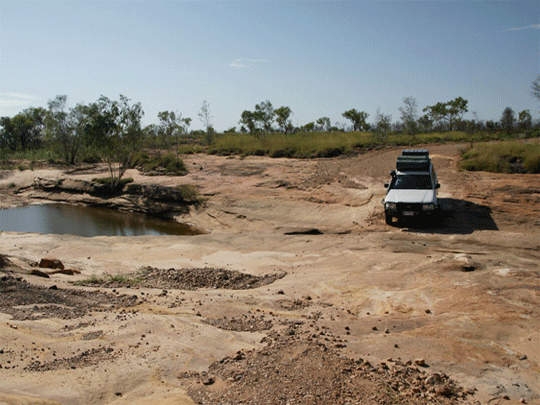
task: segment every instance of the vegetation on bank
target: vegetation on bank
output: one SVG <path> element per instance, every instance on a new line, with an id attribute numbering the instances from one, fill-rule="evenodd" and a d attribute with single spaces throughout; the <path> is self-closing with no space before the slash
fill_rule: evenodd
<path id="1" fill-rule="evenodd" d="M 471 134 L 461 131 L 436 132 L 412 135 L 394 134 L 384 134 L 357 131 L 353 132 L 330 132 L 298 133 L 285 135 L 278 133 L 266 134 L 258 137 L 247 134 L 224 134 L 216 137 L 214 144 L 207 148 L 208 153 L 227 155 L 234 154 L 245 156 L 250 155 L 264 155 L 272 157 L 309 158 L 328 157 L 359 153 L 363 151 L 389 146 L 412 146 L 420 144 L 426 144 L 450 142 L 476 142 L 507 139 L 507 135 L 498 133 L 488 133 L 482 132 Z M 540 137 L 540 129 L 519 134 L 519 138 Z"/>
<path id="2" fill-rule="evenodd" d="M 503 173 L 540 173 L 540 143 L 525 143 L 513 141 L 502 142 L 480 143 L 464 151 L 460 164 L 460 168 L 471 171 L 485 171 Z"/>
<path id="3" fill-rule="evenodd" d="M 294 126 L 291 119 L 292 111 L 287 105 L 276 108 L 267 100 L 255 105 L 253 110 L 243 110 L 238 122 L 239 128 L 233 127 L 221 133 L 216 132 L 211 123 L 210 104 L 205 101 L 198 116 L 205 130 L 190 130 L 192 119 L 177 112 L 163 111 L 158 113 L 159 123 L 142 127 L 144 112 L 140 103 L 133 103 L 121 94 L 118 101 L 102 96 L 95 102 L 67 108 L 67 96 L 61 95 L 48 102 L 48 108 L 28 108 L 13 117 L 0 117 L 0 167 L 23 170 L 32 169 L 42 161 L 73 166 L 82 163 L 105 163 L 109 170 L 109 184 L 112 191 L 126 186 L 122 179 L 127 169 L 136 167 L 146 175 L 183 175 L 188 173 L 180 154 L 203 152 L 226 155 L 264 155 L 273 157 L 318 158 L 361 153 L 366 150 L 390 146 L 410 147 L 414 145 L 447 142 L 479 142 L 540 137 L 540 121 L 534 121 L 528 109 L 517 114 L 509 106 L 504 110 L 500 121 L 482 121 L 472 112 L 473 119 L 464 118 L 469 109 L 468 100 L 461 97 L 421 108 L 414 97 L 404 97 L 398 121 L 392 121 L 392 117 L 378 110 L 372 122 L 368 122 L 369 113 L 352 109 L 342 112 L 342 118 L 350 121 L 350 125 L 339 122 L 332 123 L 326 116 L 300 126 Z M 515 156 L 527 172 L 533 163 L 521 156 Z M 532 84 L 533 96 L 539 100 L 540 77 Z M 469 162 L 463 166 L 473 168 L 482 164 Z M 483 167 L 493 168 L 497 165 L 485 163 Z M 503 163 L 498 170 L 510 170 Z M 517 165 L 509 161 L 510 168 Z"/>
<path id="4" fill-rule="evenodd" d="M 137 154 L 132 161 L 131 166 L 139 168 L 144 173 L 147 175 L 160 175 L 179 176 L 187 174 L 187 170 L 182 159 L 170 153 L 163 155 L 159 153 L 153 156 L 151 156 L 143 150 Z"/>

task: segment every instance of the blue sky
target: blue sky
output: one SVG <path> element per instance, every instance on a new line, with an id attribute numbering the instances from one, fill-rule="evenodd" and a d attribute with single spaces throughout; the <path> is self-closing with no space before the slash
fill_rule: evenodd
<path id="1" fill-rule="evenodd" d="M 144 124 L 157 123 L 158 111 L 173 110 L 193 119 L 192 129 L 203 127 L 197 116 L 205 99 L 209 104 L 214 126 L 219 132 L 237 125 L 243 110 L 253 110 L 256 103 L 270 99 L 274 107 L 288 106 L 293 110 L 292 122 L 299 126 L 327 115 L 333 122 L 348 123 L 341 113 L 352 108 L 368 112 L 371 123 L 378 109 L 398 121 L 403 97 L 414 96 L 421 108 L 461 96 L 469 101 L 469 111 L 476 111 L 481 120 L 499 120 L 505 107 L 512 107 L 517 113 L 528 108 L 535 119 L 539 117 L 540 103 L 530 95 L 531 82 L 540 74 L 540 1 L 308 1 L 112 1 L 20 1 L 0 0 L 0 116 L 11 116 L 30 106 L 44 106 L 58 94 L 67 94 L 69 105 L 94 102 L 102 95 L 116 100 L 121 93 L 144 107 Z"/>

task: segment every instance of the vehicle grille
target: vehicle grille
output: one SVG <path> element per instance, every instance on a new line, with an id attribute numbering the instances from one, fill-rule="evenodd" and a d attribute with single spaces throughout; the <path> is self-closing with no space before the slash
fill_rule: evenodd
<path id="1" fill-rule="evenodd" d="M 400 211 L 422 211 L 422 208 L 423 204 L 421 203 L 398 203 L 397 205 L 397 209 Z"/>

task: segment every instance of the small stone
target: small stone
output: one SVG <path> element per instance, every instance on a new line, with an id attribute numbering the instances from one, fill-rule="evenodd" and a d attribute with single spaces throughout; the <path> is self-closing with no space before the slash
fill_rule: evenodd
<path id="1" fill-rule="evenodd" d="M 50 276 L 46 273 L 37 269 L 32 269 L 30 273 L 32 275 L 34 275 L 45 278 L 50 278 Z"/>
<path id="2" fill-rule="evenodd" d="M 419 366 L 423 366 L 422 367 L 426 366 L 425 360 L 423 359 L 416 359 L 413 363 Z"/>
<path id="3" fill-rule="evenodd" d="M 425 312 L 427 314 L 431 314 L 432 313 L 430 309 L 426 309 Z"/>
<path id="4" fill-rule="evenodd" d="M 527 403 L 525 399 L 524 398 L 520 398 L 520 403 L 525 404 Z"/>
<path id="5" fill-rule="evenodd" d="M 209 377 L 203 381 L 203 385 L 211 385 L 215 383 L 215 379 L 211 377 Z"/>
<path id="6" fill-rule="evenodd" d="M 377 331 L 379 329 L 375 326 L 373 326 L 372 329 L 373 331 Z"/>
<path id="7" fill-rule="evenodd" d="M 389 334 L 390 332 L 390 331 L 387 327 L 384 331 L 384 333 Z"/>
<path id="8" fill-rule="evenodd" d="M 433 385 L 441 383 L 441 378 L 438 374 L 434 374 L 426 378 L 424 383 L 427 385 Z"/>

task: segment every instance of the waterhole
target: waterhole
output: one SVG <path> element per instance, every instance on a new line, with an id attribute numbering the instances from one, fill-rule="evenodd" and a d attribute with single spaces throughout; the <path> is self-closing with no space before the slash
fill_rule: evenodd
<path id="1" fill-rule="evenodd" d="M 64 204 L 44 204 L 19 207 L 4 210 L 0 210 L 0 231 L 25 232 L 48 234 L 68 234 L 86 237 L 101 236 L 128 236 L 151 235 L 193 235 L 202 233 L 192 227 L 170 220 L 164 220 L 151 217 L 141 214 L 121 212 L 103 208 L 87 207 Z"/>

